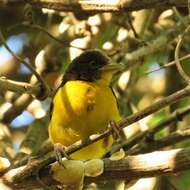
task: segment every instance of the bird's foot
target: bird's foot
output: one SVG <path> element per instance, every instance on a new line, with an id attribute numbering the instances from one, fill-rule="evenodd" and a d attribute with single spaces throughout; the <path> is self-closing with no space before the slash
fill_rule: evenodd
<path id="1" fill-rule="evenodd" d="M 67 158 L 69 161 L 70 157 L 67 155 L 66 151 L 66 147 L 63 145 L 59 143 L 55 143 L 57 144 L 54 144 L 54 151 L 56 159 L 59 164 L 65 168 L 65 167 L 62 160 L 63 157 Z"/>
<path id="2" fill-rule="evenodd" d="M 126 138 L 123 131 L 115 121 L 110 121 L 108 127 L 113 131 L 112 135 L 115 140 L 120 139 L 118 140 L 122 140 L 122 141 L 126 139 Z"/>

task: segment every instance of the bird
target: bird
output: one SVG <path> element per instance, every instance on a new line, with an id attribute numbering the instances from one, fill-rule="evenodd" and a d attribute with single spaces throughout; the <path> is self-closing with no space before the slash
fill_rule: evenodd
<path id="1" fill-rule="evenodd" d="M 89 139 L 90 136 L 94 134 L 99 134 L 105 131 L 110 121 L 118 122 L 121 118 L 119 111 L 116 97 L 110 85 L 113 75 L 120 71 L 124 68 L 122 64 L 112 62 L 110 58 L 101 51 L 96 49 L 91 49 L 83 52 L 79 56 L 72 60 L 65 72 L 61 82 L 54 95 L 52 102 L 49 127 L 48 128 L 49 136 L 51 141 L 54 145 L 58 143 L 66 147 L 80 140 L 84 142 Z M 111 147 L 114 141 L 112 134 L 71 154 L 69 157 L 76 160 L 85 160 L 99 158 L 103 157 Z"/>

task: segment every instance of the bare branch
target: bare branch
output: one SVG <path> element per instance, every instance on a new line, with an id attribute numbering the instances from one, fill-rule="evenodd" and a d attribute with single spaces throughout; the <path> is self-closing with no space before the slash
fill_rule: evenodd
<path id="1" fill-rule="evenodd" d="M 159 36 L 155 39 L 148 44 L 150 45 L 143 46 L 132 52 L 126 53 L 125 58 L 124 57 L 126 64 L 129 62 L 136 61 L 145 56 L 146 55 L 150 54 L 157 51 L 166 44 L 168 43 L 168 39 L 167 35 L 161 35 Z"/>
<path id="2" fill-rule="evenodd" d="M 150 106 L 126 118 L 119 122 L 119 126 L 123 128 L 124 127 L 133 123 L 140 120 L 141 119 L 167 106 L 180 100 L 185 97 L 189 96 L 190 92 L 190 87 L 187 87 L 183 89 L 174 93 L 169 96 L 159 100 Z"/>
<path id="3" fill-rule="evenodd" d="M 135 179 L 144 177 L 148 177 L 166 174 L 167 173 L 174 173 L 182 171 L 189 169 L 190 165 L 190 160 L 188 157 L 189 153 L 190 155 L 190 150 L 189 148 L 186 148 L 182 149 L 177 149 L 166 151 L 158 151 L 146 154 L 143 154 L 135 156 L 127 156 L 125 159 L 116 161 L 112 161 L 109 159 L 105 159 L 104 162 L 105 163 L 104 167 L 105 169 L 103 175 L 97 177 L 95 181 L 100 180 L 119 179 L 117 178 L 124 179 Z M 90 179 L 86 179 L 86 181 L 90 181 Z M 187 158 L 183 157 L 187 156 Z M 92 177 L 91 180 L 93 180 Z"/>
<path id="4" fill-rule="evenodd" d="M 126 118 L 119 122 L 118 125 L 119 127 L 123 128 L 142 119 L 147 116 L 171 104 L 180 100 L 185 97 L 190 95 L 190 87 L 187 87 L 171 95 L 156 102 L 150 106 Z M 19 173 L 14 177 L 15 181 L 23 179 L 28 176 L 29 176 L 33 173 L 46 165 L 51 163 L 55 161 L 55 157 L 54 152 L 50 152 L 50 153 L 44 156 L 45 157 L 40 157 L 39 159 L 34 161 L 29 164 Z M 112 130 L 108 129 L 103 133 L 99 135 L 95 136 L 91 136 L 93 137 L 83 143 L 79 141 L 71 145 L 65 150 L 67 155 L 69 155 L 76 151 L 89 145 L 109 135 L 113 132 Z"/>
<path id="5" fill-rule="evenodd" d="M 87 49 L 85 48 L 74 46 L 71 44 L 69 43 L 71 42 L 63 41 L 63 40 L 56 37 L 49 33 L 49 32 L 39 25 L 33 24 L 24 24 L 24 23 L 20 25 L 24 26 L 29 27 L 29 28 L 38 30 L 42 32 L 51 38 L 58 43 L 62 45 L 63 45 L 74 48 L 79 49 L 84 51 Z"/>
<path id="6" fill-rule="evenodd" d="M 144 139 L 146 144 L 148 140 L 150 143 L 150 144 L 155 142 L 154 139 L 154 135 L 159 131 L 169 126 L 170 125 L 179 121 L 182 121 L 183 117 L 188 116 L 186 115 L 190 114 L 190 107 L 186 107 L 188 108 L 182 109 L 173 114 L 169 117 L 166 119 L 162 121 L 158 124 L 152 128 L 148 128 L 150 129 L 144 131 L 130 139 L 125 142 L 119 144 L 113 147 L 111 151 L 112 153 L 118 151 L 123 147 L 128 153 L 129 154 L 128 150 L 138 143 Z M 173 144 L 176 143 L 175 139 L 172 140 L 175 140 L 171 143 Z M 182 140 L 184 139 L 180 139 L 180 141 Z M 154 147 L 155 149 L 153 150 L 156 150 L 156 148 Z M 159 144 L 158 142 L 157 144 Z M 166 144 L 165 145 L 166 147 Z"/>
<path id="7" fill-rule="evenodd" d="M 6 110 L 2 110 L 2 106 L 0 109 L 0 121 L 7 124 L 11 122 L 17 115 L 21 114 L 26 107 L 30 104 L 33 99 L 31 95 L 26 94 L 22 94 L 22 95 L 18 97 L 12 105 L 12 106 L 7 108 Z"/>
<path id="8" fill-rule="evenodd" d="M 159 131 L 163 129 L 167 126 L 177 122 L 180 121 L 182 121 L 184 117 L 188 115 L 189 113 L 190 115 L 190 107 L 186 107 L 188 108 L 184 108 L 180 110 L 178 110 L 165 120 L 160 122 L 159 124 L 149 130 L 147 134 L 150 138 L 154 138 L 152 137 Z"/>
<path id="9" fill-rule="evenodd" d="M 175 149 L 167 151 L 159 151 L 146 154 L 143 154 L 135 156 L 128 156 L 121 160 L 117 160 L 113 161 L 109 159 L 103 159 L 104 163 L 104 173 L 96 177 L 85 177 L 84 182 L 86 184 L 90 184 L 88 183 L 114 179 L 121 180 L 127 179 L 128 180 L 138 179 L 144 177 L 160 176 L 161 175 L 178 173 L 190 169 L 190 148 L 186 148 L 182 149 Z M 3 177 L 5 183 L 14 188 L 19 189 L 29 188 L 30 189 L 41 187 L 41 183 L 36 180 L 35 176 L 30 176 L 27 178 L 18 180 L 16 184 L 14 180 L 14 176 L 23 168 L 17 168 L 12 171 L 12 170 Z M 60 184 L 54 180 L 52 176 L 52 172 L 50 167 L 46 167 L 41 170 L 39 174 L 42 182 L 47 185 L 53 185 Z"/>
<path id="10" fill-rule="evenodd" d="M 15 81 L 7 79 L 4 77 L 0 77 L 0 89 L 8 90 L 19 93 L 25 93 L 34 95 L 38 95 L 40 93 L 40 89 L 39 85 L 33 85 L 28 83 Z"/>
<path id="11" fill-rule="evenodd" d="M 184 17 L 183 22 L 180 21 L 176 24 L 166 30 L 160 35 L 154 39 L 149 42 L 146 42 L 149 44 L 141 47 L 131 52 L 126 53 L 123 61 L 124 61 L 127 67 L 128 68 L 133 67 L 137 67 L 142 63 L 140 62 L 136 61 L 155 52 L 160 51 L 160 49 L 165 47 L 167 48 L 169 43 L 173 42 L 173 41 L 177 36 L 181 34 L 181 31 L 185 30 L 185 28 L 186 28 L 184 23 L 188 24 L 189 20 L 189 17 Z"/>
<path id="12" fill-rule="evenodd" d="M 175 61 L 178 71 L 181 76 L 188 84 L 189 86 L 190 84 L 190 78 L 184 71 L 180 63 L 179 56 L 179 52 L 182 45 L 183 39 L 185 35 L 186 34 L 188 33 L 190 29 L 190 24 L 185 30 L 183 34 L 181 35 L 179 35 L 179 40 L 176 46 L 175 53 Z"/>
<path id="13" fill-rule="evenodd" d="M 151 142 L 147 142 L 139 144 L 133 149 L 128 151 L 128 152 L 130 155 L 134 155 L 136 154 L 150 152 L 156 150 L 158 150 L 165 147 L 170 146 L 177 143 L 190 138 L 190 129 L 185 129 L 187 130 L 173 132 L 173 133 L 165 137 L 158 140 L 155 140 L 150 143 Z"/>
<path id="14" fill-rule="evenodd" d="M 176 64 L 176 60 L 175 60 L 173 61 L 172 61 L 168 63 L 161 66 L 157 69 L 152 70 L 145 73 L 147 75 L 160 70 L 166 68 L 173 66 Z M 179 57 L 179 61 L 182 61 L 187 59 L 190 58 L 190 54 L 188 54 L 184 56 L 180 58 Z"/>

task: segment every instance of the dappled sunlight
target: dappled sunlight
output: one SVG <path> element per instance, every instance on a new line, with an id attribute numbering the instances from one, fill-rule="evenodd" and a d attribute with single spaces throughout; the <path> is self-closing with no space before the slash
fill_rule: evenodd
<path id="1" fill-rule="evenodd" d="M 143 163 L 146 164 L 148 163 L 149 166 L 153 165 L 155 166 L 156 164 L 158 168 L 159 167 L 164 164 L 166 166 L 173 168 L 173 167 L 175 164 L 175 158 L 180 150 L 176 150 L 172 152 L 172 153 L 168 151 L 169 152 L 166 152 L 160 156 L 160 152 L 158 151 L 156 151 L 151 153 L 150 152 L 151 156 L 149 154 L 143 155 L 142 160 L 141 158 L 141 163 L 143 166 Z M 135 160 L 132 161 L 135 163 Z M 139 155 L 140 157 L 142 156 L 140 155 Z M 132 164 L 131 166 L 133 166 Z"/>
<path id="2" fill-rule="evenodd" d="M 105 42 L 102 47 L 104 50 L 111 50 L 113 48 L 113 44 L 110 42 Z"/>
<path id="3" fill-rule="evenodd" d="M 128 32 L 126 29 L 122 28 L 120 28 L 118 32 L 117 41 L 120 42 L 121 42 L 127 38 Z"/>
<path id="4" fill-rule="evenodd" d="M 42 107 L 42 103 L 40 101 L 36 100 L 35 100 L 28 106 L 27 110 L 28 108 L 28 111 L 32 113 L 35 118 L 39 119 L 45 116 L 46 114 L 46 110 Z"/>
<path id="5" fill-rule="evenodd" d="M 190 119 L 189 115 L 190 91 L 189 83 L 190 79 L 189 52 L 189 8 L 188 2 L 172 1 L 135 1 L 107 0 L 45 1 L 32 0 L 29 4 L 24 1 L 17 3 L 10 0 L 0 1 L 0 149 L 0 178 L 8 180 L 13 189 L 45 189 L 44 184 L 51 189 L 56 189 L 58 182 L 53 178 L 57 175 L 61 180 L 63 169 L 60 165 L 62 157 L 69 157 L 77 159 L 81 168 L 78 184 L 80 190 L 92 183 L 86 190 L 111 190 L 117 187 L 117 190 L 149 190 L 162 189 L 162 183 L 174 189 L 188 190 L 190 186 L 189 172 L 183 173 L 183 171 L 189 169 L 189 141 L 190 131 L 188 127 Z M 69 183 L 73 185 L 73 178 L 77 178 L 73 165 L 71 164 L 72 171 L 68 176 L 66 171 L 63 175 Z M 9 190 L 4 181 L 0 180 L 0 190 Z M 51 168 L 52 164 L 58 168 L 52 177 Z M 87 165 L 86 175 L 84 178 L 83 165 Z M 56 150 L 56 143 L 60 143 L 60 150 Z M 166 181 L 162 180 L 162 175 L 166 176 Z M 64 163 L 68 164 L 68 160 L 64 158 Z M 182 173 L 176 177 L 176 171 Z M 97 158 L 93 163 L 92 158 Z M 60 162 L 54 165 L 56 160 Z"/>
<path id="6" fill-rule="evenodd" d="M 123 90 L 125 90 L 129 81 L 130 77 L 130 73 L 131 75 L 130 71 L 126 71 L 122 73 L 118 81 L 118 83 L 119 87 Z"/>

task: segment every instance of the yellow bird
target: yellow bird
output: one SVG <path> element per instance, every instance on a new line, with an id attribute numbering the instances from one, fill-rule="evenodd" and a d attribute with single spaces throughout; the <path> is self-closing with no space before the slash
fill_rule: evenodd
<path id="1" fill-rule="evenodd" d="M 65 73 L 61 84 L 57 90 L 52 103 L 51 120 L 49 126 L 49 135 L 53 144 L 60 143 L 65 146 L 69 146 L 79 140 L 85 141 L 93 134 L 97 134 L 103 132 L 107 127 L 110 121 L 116 121 L 120 120 L 120 116 L 117 105 L 116 99 L 110 86 L 110 82 L 114 74 L 124 67 L 120 64 L 115 64 L 111 63 L 109 58 L 98 50 L 88 50 L 83 53 L 72 61 Z M 111 146 L 113 142 L 112 136 L 109 136 L 90 145 L 70 155 L 71 159 L 78 159 L 82 160 L 98 158 L 102 157 Z"/>

